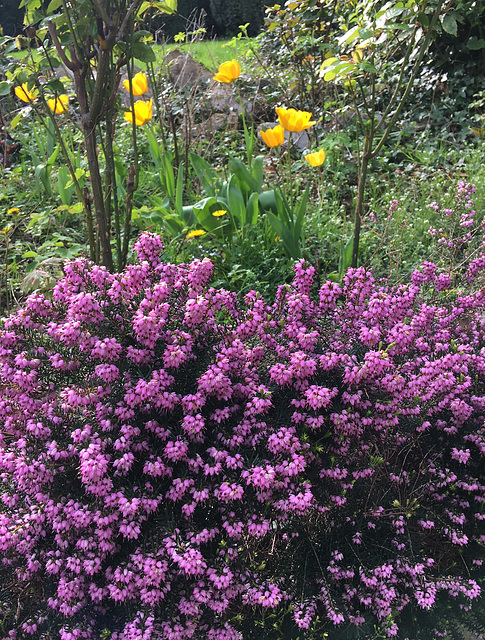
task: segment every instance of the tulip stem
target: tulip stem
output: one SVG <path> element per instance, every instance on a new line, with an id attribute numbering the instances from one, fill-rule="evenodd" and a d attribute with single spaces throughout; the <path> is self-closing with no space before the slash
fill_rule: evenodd
<path id="1" fill-rule="evenodd" d="M 289 201 L 291 205 L 291 210 L 293 210 L 294 198 L 294 190 L 292 174 L 291 150 L 292 140 L 292 132 L 288 132 L 287 158 L 288 168 L 289 186 L 290 190 L 289 197 Z"/>
<path id="2" fill-rule="evenodd" d="M 245 117 L 244 106 L 242 98 L 239 87 L 238 86 L 237 91 L 238 97 L 241 108 L 241 112 L 244 134 L 246 148 L 246 152 L 248 164 L 248 168 L 251 169 L 252 165 L 252 160 L 254 144 L 254 135 L 253 137 L 254 127 L 252 126 L 250 131 L 248 130 Z"/>

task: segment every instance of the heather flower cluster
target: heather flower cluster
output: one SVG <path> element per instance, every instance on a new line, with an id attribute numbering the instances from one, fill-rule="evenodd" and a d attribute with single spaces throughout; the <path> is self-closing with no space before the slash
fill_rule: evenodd
<path id="1" fill-rule="evenodd" d="M 256 625 L 262 618 L 284 621 L 289 634 L 303 638 L 350 628 L 377 629 L 393 638 L 412 611 L 431 612 L 442 599 L 464 607 L 480 595 L 485 537 L 485 294 L 481 291 L 441 303 L 429 297 L 438 276 L 431 262 L 415 273 L 411 285 L 380 287 L 363 268 L 348 271 L 341 285 L 326 281 L 317 292 L 313 268 L 298 262 L 292 286 L 281 286 L 271 306 L 254 291 L 243 298 L 210 286 L 212 263 L 206 259 L 183 265 L 162 264 L 160 238 L 144 233 L 136 245 L 139 261 L 116 275 L 81 259 L 69 263 L 51 298 L 34 293 L 0 328 L 0 480 L 0 603 L 4 634 L 8 639 L 110 640 L 231 640 L 278 637 L 277 625 Z"/>
<path id="2" fill-rule="evenodd" d="M 432 202 L 428 207 L 437 214 L 433 217 L 439 222 L 439 226 L 430 225 L 427 232 L 434 240 L 435 246 L 431 256 L 440 269 L 446 271 L 442 276 L 446 281 L 436 283 L 438 290 L 444 290 L 456 285 L 460 286 L 463 279 L 470 285 L 483 270 L 485 266 L 485 241 L 483 215 L 479 215 L 475 210 L 473 200 L 475 192 L 475 185 L 460 180 L 457 186 L 452 208 L 443 207 L 438 202 Z"/>

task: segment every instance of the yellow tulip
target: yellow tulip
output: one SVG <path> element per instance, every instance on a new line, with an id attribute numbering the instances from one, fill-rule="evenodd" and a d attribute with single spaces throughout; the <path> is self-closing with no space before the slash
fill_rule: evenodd
<path id="1" fill-rule="evenodd" d="M 36 98 L 38 94 L 38 90 L 33 87 L 30 91 L 27 83 L 23 83 L 23 84 L 14 88 L 15 95 L 21 100 L 26 103 L 33 102 Z"/>
<path id="2" fill-rule="evenodd" d="M 69 98 L 66 94 L 62 94 L 55 98 L 47 100 L 47 103 L 49 107 L 54 113 L 59 114 L 63 113 L 68 111 L 69 106 Z"/>
<path id="3" fill-rule="evenodd" d="M 134 110 L 135 124 L 140 127 L 150 121 L 152 117 L 153 101 L 151 98 L 149 101 L 145 101 L 139 100 L 134 103 Z M 133 114 L 132 110 L 131 110 L 124 113 L 124 119 L 129 122 L 133 122 Z"/>
<path id="4" fill-rule="evenodd" d="M 148 90 L 147 76 L 143 72 L 139 72 L 132 78 L 131 87 L 133 95 L 137 96 L 145 94 Z M 123 85 L 126 90 L 130 93 L 130 83 L 129 79 L 123 81 Z"/>
<path id="5" fill-rule="evenodd" d="M 211 214 L 215 217 L 220 217 L 226 214 L 227 213 L 226 210 L 218 210 L 214 212 Z"/>
<path id="6" fill-rule="evenodd" d="M 304 156 L 306 161 L 313 167 L 317 167 L 323 164 L 325 159 L 326 155 L 325 151 L 323 149 L 316 152 L 308 154 Z"/>
<path id="7" fill-rule="evenodd" d="M 281 107 L 277 107 L 276 110 L 280 124 L 286 131 L 291 132 L 298 133 L 316 124 L 316 121 L 310 121 L 312 113 L 303 111 L 298 111 L 292 108 L 288 109 Z"/>
<path id="8" fill-rule="evenodd" d="M 268 129 L 264 131 L 260 131 L 260 135 L 262 139 L 268 147 L 272 148 L 277 147 L 282 145 L 284 141 L 284 129 L 281 125 L 277 125 L 272 129 Z"/>
<path id="9" fill-rule="evenodd" d="M 226 83 L 230 83 L 236 80 L 240 76 L 241 70 L 240 65 L 237 60 L 233 59 L 220 65 L 218 73 L 212 78 L 219 82 Z"/>

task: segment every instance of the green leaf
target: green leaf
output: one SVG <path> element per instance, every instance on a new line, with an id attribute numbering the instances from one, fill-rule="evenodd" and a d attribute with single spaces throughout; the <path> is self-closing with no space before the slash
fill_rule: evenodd
<path id="1" fill-rule="evenodd" d="M 51 0 L 47 8 L 47 14 L 50 14 L 57 10 L 61 5 L 62 7 L 62 0 Z"/>
<path id="2" fill-rule="evenodd" d="M 139 41 L 143 38 L 151 35 L 149 31 L 144 30 L 140 30 L 135 32 L 131 35 L 131 38 L 132 42 Z"/>
<path id="3" fill-rule="evenodd" d="M 457 24 L 456 19 L 449 15 L 445 15 L 443 19 L 442 20 L 442 26 L 444 31 L 456 37 L 457 35 Z"/>
<path id="4" fill-rule="evenodd" d="M 197 154 L 191 153 L 190 156 L 190 161 L 201 183 L 203 190 L 207 196 L 215 196 L 217 191 L 220 190 L 220 185 L 219 176 L 208 162 L 203 158 Z"/>
<path id="5" fill-rule="evenodd" d="M 156 61 L 156 57 L 152 47 L 142 42 L 133 42 L 131 49 L 133 57 L 136 59 L 146 63 Z"/>
<path id="6" fill-rule="evenodd" d="M 484 48 L 485 46 L 485 40 L 483 39 L 479 39 L 472 35 L 466 43 L 466 47 L 470 50 L 479 50 Z"/>
<path id="7" fill-rule="evenodd" d="M 377 68 L 369 62 L 364 61 L 360 63 L 359 64 L 359 68 L 363 70 L 364 71 L 376 74 L 377 72 Z"/>
<path id="8" fill-rule="evenodd" d="M 344 35 L 337 39 L 337 41 L 339 45 L 340 46 L 345 43 L 349 43 L 359 37 L 360 33 L 360 26 L 357 25 L 345 33 Z"/>
<path id="9" fill-rule="evenodd" d="M 238 220 L 241 226 L 244 227 L 246 223 L 246 209 L 243 196 L 239 185 L 237 179 L 236 175 L 232 175 L 229 181 L 228 188 L 228 194 L 229 208 L 232 218 Z"/>
<path id="10" fill-rule="evenodd" d="M 231 220 L 226 217 L 222 218 L 218 218 L 212 215 L 212 213 L 218 206 L 220 209 L 221 200 L 214 197 L 208 197 L 200 201 L 193 206 L 193 212 L 200 225 L 207 231 L 218 236 L 222 236 L 225 228 L 232 228 Z M 227 206 L 229 205 L 222 201 Z"/>
<path id="11" fill-rule="evenodd" d="M 184 183 L 184 169 L 183 165 L 180 165 L 178 171 L 176 186 L 175 193 L 175 208 L 178 215 L 181 215 L 182 211 Z"/>
<path id="12" fill-rule="evenodd" d="M 429 15 L 424 12 L 419 12 L 418 15 L 418 22 L 425 28 L 429 26 L 430 20 Z"/>
<path id="13" fill-rule="evenodd" d="M 11 89 L 11 86 L 9 82 L 2 81 L 1 83 L 0 81 L 0 96 L 4 96 L 9 94 Z"/>
<path id="14" fill-rule="evenodd" d="M 243 163 L 238 159 L 234 158 L 230 158 L 228 164 L 229 171 L 234 174 L 235 174 L 239 182 L 241 189 L 243 193 L 258 191 L 258 185 L 256 181 Z"/>
<path id="15" fill-rule="evenodd" d="M 347 270 L 351 265 L 352 261 L 353 247 L 353 234 L 347 242 L 345 246 L 341 242 L 341 247 L 338 266 L 339 280 L 341 280 L 345 274 Z"/>
<path id="16" fill-rule="evenodd" d="M 264 157 L 265 156 L 261 155 L 256 157 L 253 163 L 252 170 L 252 175 L 256 183 L 256 187 L 255 191 L 260 194 L 263 182 L 263 173 Z"/>
<path id="17" fill-rule="evenodd" d="M 46 85 L 44 86 L 48 87 L 54 92 L 61 94 L 65 93 L 65 89 L 64 85 L 59 78 L 53 78 L 44 84 Z"/>
<path id="18" fill-rule="evenodd" d="M 161 159 L 161 148 L 157 139 L 155 135 L 151 129 L 147 127 L 146 132 L 150 149 L 150 154 L 152 158 L 154 164 L 157 170 L 160 169 L 162 164 Z"/>
<path id="19" fill-rule="evenodd" d="M 306 207 L 308 199 L 310 185 L 308 185 L 301 199 L 296 212 L 296 218 L 293 235 L 295 242 L 297 245 L 301 237 L 301 232 L 303 221 L 304 216 L 306 211 Z"/>
<path id="20" fill-rule="evenodd" d="M 258 199 L 260 206 L 263 211 L 268 211 L 270 210 L 275 213 L 278 211 L 275 196 L 275 190 L 268 190 L 270 191 L 265 191 L 259 194 Z"/>
<path id="21" fill-rule="evenodd" d="M 68 169 L 65 165 L 59 168 L 58 175 L 58 188 L 59 194 L 64 205 L 70 205 L 72 198 L 74 190 L 74 185 L 72 180 Z"/>
<path id="22" fill-rule="evenodd" d="M 162 188 L 169 197 L 169 198 L 173 199 L 175 195 L 175 178 L 172 164 L 173 158 L 173 154 L 169 151 L 167 151 L 162 154 L 160 158 L 161 162 L 161 168 L 159 172 L 159 175 Z"/>
<path id="23" fill-rule="evenodd" d="M 266 214 L 271 225 L 276 234 L 282 239 L 285 251 L 290 258 L 297 259 L 301 256 L 299 248 L 295 243 L 292 234 L 279 218 L 275 216 L 272 212 L 268 211 Z"/>
<path id="24" fill-rule="evenodd" d="M 50 156 L 47 163 L 48 166 L 51 167 L 53 166 L 55 162 L 60 151 L 60 145 L 57 145 L 55 149 Z"/>
<path id="25" fill-rule="evenodd" d="M 163 2 L 155 1 L 151 4 L 161 12 L 170 14 L 175 12 L 177 10 L 178 2 L 177 0 L 166 0 Z"/>
<path id="26" fill-rule="evenodd" d="M 364 28 L 359 31 L 359 37 L 364 40 L 366 40 L 374 35 L 374 31 L 372 29 Z"/>
<path id="27" fill-rule="evenodd" d="M 165 0 L 165 2 L 161 2 L 153 0 L 151 1 L 146 1 L 142 3 L 138 11 L 137 16 L 140 17 L 147 11 L 151 8 L 154 8 L 163 13 L 172 14 L 177 10 L 177 0 Z"/>
<path id="28" fill-rule="evenodd" d="M 258 193 L 252 193 L 248 201 L 246 208 L 246 224 L 250 225 L 254 225 L 257 223 L 258 213 Z"/>

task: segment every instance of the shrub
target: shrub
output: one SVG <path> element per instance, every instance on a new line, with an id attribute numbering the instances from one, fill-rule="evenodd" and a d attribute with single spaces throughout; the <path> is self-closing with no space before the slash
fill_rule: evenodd
<path id="1" fill-rule="evenodd" d="M 257 35 L 263 25 L 264 19 L 264 6 L 262 0 L 210 0 L 210 8 L 213 19 L 220 29 L 224 29 L 226 35 L 236 35 L 239 31 L 239 27 L 244 24 L 249 23 L 247 32 L 251 36 Z"/>
<path id="2" fill-rule="evenodd" d="M 0 0 L 0 23 L 3 33 L 10 35 L 19 35 L 22 31 L 22 27 L 24 11 L 19 8 L 19 0 Z"/>
<path id="3" fill-rule="evenodd" d="M 22 308 L 4 321 L 0 336 L 1 434 L 0 591 L 4 635 L 13 638 L 109 638 L 113 640 L 279 638 L 285 622 L 285 637 L 352 637 L 352 631 L 379 629 L 395 637 L 403 613 L 433 611 L 441 601 L 466 605 L 479 595 L 485 536 L 484 493 L 485 323 L 483 291 L 439 304 L 443 286 L 436 269 L 428 263 L 409 286 L 380 287 L 364 269 L 349 270 L 341 285 L 327 282 L 316 291 L 313 268 L 298 262 L 292 286 L 281 286 L 271 307 L 254 291 L 243 298 L 209 286 L 212 266 L 208 259 L 180 265 L 160 263 L 160 238 L 144 233 L 136 245 L 139 261 L 118 275 L 80 259 L 65 265 L 65 276 L 55 287 L 51 299 L 34 293 Z"/>

